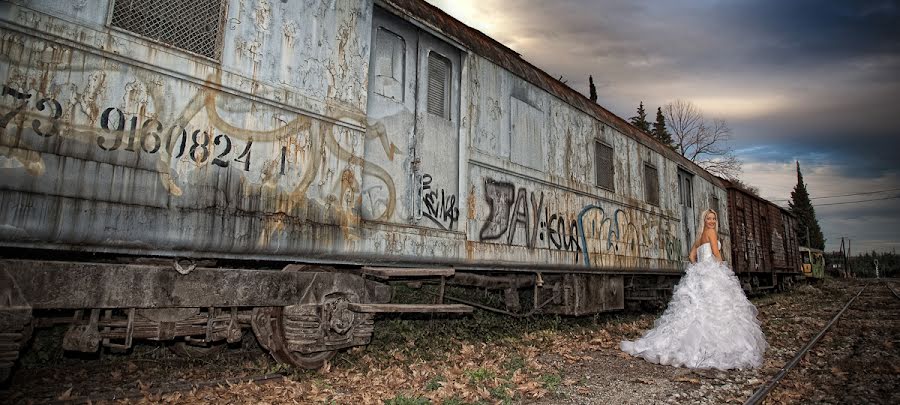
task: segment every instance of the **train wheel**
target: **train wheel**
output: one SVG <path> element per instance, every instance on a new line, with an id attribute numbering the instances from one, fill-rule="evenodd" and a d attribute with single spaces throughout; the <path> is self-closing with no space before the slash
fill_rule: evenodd
<path id="1" fill-rule="evenodd" d="M 0 295 L 3 299 L 0 303 L 0 384 L 9 378 L 19 356 L 20 351 L 30 339 L 33 330 L 32 315 L 32 310 L 7 271 L 0 268 Z"/>
<path id="2" fill-rule="evenodd" d="M 279 307 L 254 308 L 252 326 L 260 345 L 267 349 L 276 361 L 304 369 L 316 369 L 321 367 L 336 354 L 336 350 L 330 350 L 308 353 L 293 351 L 288 348 L 284 333 L 283 316 L 283 308 Z"/>
<path id="3" fill-rule="evenodd" d="M 30 339 L 33 330 L 33 326 L 30 322 L 23 327 L 16 329 L 4 329 L 0 334 L 0 383 L 6 381 L 10 376 L 17 360 L 21 349 Z"/>

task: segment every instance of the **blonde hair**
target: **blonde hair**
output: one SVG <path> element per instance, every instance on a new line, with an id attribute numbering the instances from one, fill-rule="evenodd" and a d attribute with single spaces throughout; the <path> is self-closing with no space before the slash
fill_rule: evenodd
<path id="1" fill-rule="evenodd" d="M 710 208 L 707 209 L 701 212 L 700 217 L 700 221 L 701 229 L 705 229 L 705 219 L 708 213 L 712 213 L 715 217 L 716 223 L 715 230 L 718 234 L 719 226 L 719 218 L 718 213 L 714 210 Z"/>

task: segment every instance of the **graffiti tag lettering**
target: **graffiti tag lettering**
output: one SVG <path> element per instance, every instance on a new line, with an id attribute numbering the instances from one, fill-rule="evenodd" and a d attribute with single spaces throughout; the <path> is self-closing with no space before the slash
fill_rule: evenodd
<path id="1" fill-rule="evenodd" d="M 452 194 L 447 195 L 444 189 L 440 189 L 432 188 L 433 177 L 429 174 L 423 174 L 422 179 L 420 193 L 424 208 L 422 212 L 423 216 L 429 219 L 445 230 L 453 229 L 454 225 L 457 221 L 459 217 L 459 210 L 457 206 L 457 199 L 456 195 Z"/>

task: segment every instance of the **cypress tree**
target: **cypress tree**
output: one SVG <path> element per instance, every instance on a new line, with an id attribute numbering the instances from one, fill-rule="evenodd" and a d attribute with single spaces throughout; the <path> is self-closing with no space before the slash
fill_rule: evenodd
<path id="1" fill-rule="evenodd" d="M 597 100 L 597 94 L 593 79 L 591 75 L 589 75 L 589 86 L 590 100 L 594 102 L 598 101 Z"/>
<path id="2" fill-rule="evenodd" d="M 797 232 L 799 245 L 819 249 L 824 249 L 825 239 L 817 220 L 816 215 L 800 170 L 799 161 L 797 161 L 797 174 L 798 182 L 791 194 L 791 201 L 789 201 L 789 210 L 796 216 L 798 227 Z"/>
<path id="3" fill-rule="evenodd" d="M 650 125 L 646 118 L 647 118 L 642 101 L 641 101 L 637 110 L 637 115 L 630 118 L 630 123 L 647 133 L 651 132 L 650 131 Z"/>
<path id="4" fill-rule="evenodd" d="M 657 139 L 663 143 L 668 146 L 673 147 L 673 141 L 670 134 L 667 129 L 666 126 L 665 116 L 663 114 L 660 107 L 658 107 L 655 124 L 653 124 L 652 135 Z"/>

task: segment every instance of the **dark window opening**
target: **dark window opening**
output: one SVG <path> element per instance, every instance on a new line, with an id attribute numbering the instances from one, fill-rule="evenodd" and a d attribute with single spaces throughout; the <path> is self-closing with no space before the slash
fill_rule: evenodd
<path id="1" fill-rule="evenodd" d="M 595 141 L 594 145 L 595 177 L 595 183 L 597 187 L 599 187 L 614 191 L 614 169 L 613 148 L 599 141 Z"/>
<path id="2" fill-rule="evenodd" d="M 645 199 L 650 204 L 658 206 L 660 205 L 659 178 L 658 171 L 655 167 L 648 163 L 645 163 L 644 168 Z"/>

